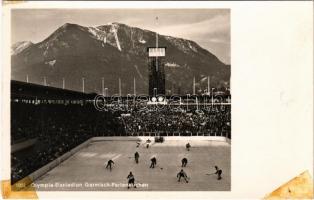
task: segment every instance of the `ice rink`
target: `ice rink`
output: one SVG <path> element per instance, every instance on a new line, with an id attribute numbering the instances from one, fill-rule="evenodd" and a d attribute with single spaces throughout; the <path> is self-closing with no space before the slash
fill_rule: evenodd
<path id="1" fill-rule="evenodd" d="M 148 149 L 143 141 L 138 148 L 135 141 L 96 141 L 92 142 L 56 167 L 35 181 L 34 184 L 37 190 L 52 191 L 123 191 L 128 190 L 126 186 L 127 180 L 126 178 L 131 170 L 135 177 L 135 181 L 138 187 L 129 189 L 133 191 L 229 191 L 231 186 L 230 163 L 231 163 L 230 152 L 230 144 L 219 141 L 212 141 L 196 140 L 190 141 L 178 140 L 174 141 L 170 140 L 163 143 L 152 143 Z M 183 168 L 190 179 L 188 184 L 182 179 L 180 183 L 176 177 L 181 168 L 181 159 L 184 157 L 188 158 L 188 162 L 187 166 Z M 215 172 L 214 165 L 217 165 L 223 172 L 221 180 L 217 180 L 217 175 L 205 175 Z M 157 158 L 157 165 L 154 169 L 150 168 L 150 158 L 154 156 Z M 109 159 L 112 159 L 115 163 L 111 171 L 105 167 Z M 135 164 L 134 154 L 137 150 L 140 154 L 139 163 Z M 189 141 L 192 147 L 189 152 L 185 149 L 185 144 Z"/>

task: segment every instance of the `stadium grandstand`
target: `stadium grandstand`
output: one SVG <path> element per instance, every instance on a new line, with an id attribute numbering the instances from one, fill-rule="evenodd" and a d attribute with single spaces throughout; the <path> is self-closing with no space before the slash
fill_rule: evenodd
<path id="1" fill-rule="evenodd" d="M 91 102 L 95 94 L 86 94 L 78 92 L 56 88 L 15 81 L 11 81 L 11 147 L 12 157 L 11 155 L 12 184 L 48 163 L 81 143 L 94 136 L 94 133 L 102 134 L 105 129 L 107 136 L 113 135 L 117 132 L 122 135 L 125 133 L 122 124 L 114 117 L 118 117 L 118 113 L 113 113 L 103 112 L 96 110 Z"/>
<path id="2" fill-rule="evenodd" d="M 186 137 L 199 136 L 216 136 L 231 139 L 231 116 L 230 95 L 221 95 L 214 98 L 209 96 L 181 96 L 174 98 L 165 96 L 161 98 L 111 97 L 102 97 L 102 101 L 107 109 L 97 109 L 95 102 L 99 100 L 99 95 L 91 94 L 51 87 L 16 81 L 11 81 L 11 183 L 13 184 L 55 160 L 91 138 L 98 137 L 126 136 L 137 137 L 152 137 L 156 138 L 178 136 Z"/>

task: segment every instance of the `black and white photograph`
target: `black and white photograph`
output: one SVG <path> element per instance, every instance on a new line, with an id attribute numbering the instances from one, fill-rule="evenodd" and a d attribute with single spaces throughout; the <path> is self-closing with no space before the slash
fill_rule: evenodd
<path id="1" fill-rule="evenodd" d="M 11 9 L 11 94 L 10 103 L 11 181 L 11 185 L 17 185 L 16 190 L 27 190 L 30 186 L 38 191 L 231 191 L 231 168 L 232 134 L 231 125 L 232 103 L 231 86 L 231 62 L 230 9 L 59 9 Z"/>
<path id="2" fill-rule="evenodd" d="M 314 118 L 313 21 L 313 1 L 73 1 L 4 1 L 0 10 L 1 42 L 0 57 L 0 199 L 147 199 L 151 200 L 228 199 L 313 199 Z"/>

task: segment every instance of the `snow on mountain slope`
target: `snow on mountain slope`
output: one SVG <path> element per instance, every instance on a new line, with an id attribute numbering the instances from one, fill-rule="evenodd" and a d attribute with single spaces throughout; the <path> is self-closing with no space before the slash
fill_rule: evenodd
<path id="1" fill-rule="evenodd" d="M 80 86 L 79 82 L 84 75 L 88 81 L 86 87 L 86 91 L 91 92 L 97 92 L 101 91 L 99 80 L 105 76 L 105 86 L 109 88 L 112 95 L 118 91 L 118 86 L 117 81 L 120 77 L 122 81 L 122 89 L 124 94 L 132 90 L 134 77 L 139 84 L 136 90 L 144 95 L 147 91 L 148 83 L 148 63 L 147 47 L 153 47 L 156 42 L 156 33 L 152 31 L 142 29 L 114 22 L 113 23 L 92 27 L 86 27 L 75 24 L 65 24 L 56 30 L 48 37 L 39 43 L 33 44 L 31 48 L 24 49 L 20 47 L 20 53 L 11 56 L 12 80 L 24 80 L 26 73 L 33 77 L 31 82 L 38 83 L 42 82 L 41 77 L 45 76 L 55 83 L 60 83 L 60 77 L 66 77 L 68 89 L 80 90 Z M 211 76 L 211 84 L 213 87 L 228 86 L 230 78 L 230 67 L 221 62 L 217 57 L 191 40 L 169 36 L 159 35 L 159 45 L 166 48 L 165 66 L 166 76 L 166 86 L 177 85 L 181 85 L 181 93 L 189 93 L 190 87 L 193 77 L 196 77 L 196 82 L 200 84 L 200 88 L 204 87 L 208 84 L 200 80 L 205 76 Z M 225 81 L 224 84 L 220 84 L 221 80 Z"/>
<path id="2" fill-rule="evenodd" d="M 170 63 L 168 62 L 164 64 L 166 65 L 164 66 L 172 68 L 180 67 L 181 66 L 176 63 Z"/>
<path id="3" fill-rule="evenodd" d="M 117 34 L 119 26 L 118 24 L 112 24 L 111 27 L 110 31 L 114 34 L 115 39 L 117 47 L 119 50 L 120 52 L 121 50 L 121 48 L 118 36 Z"/>
<path id="4" fill-rule="evenodd" d="M 143 44 L 145 44 L 147 42 L 143 39 L 139 39 L 139 42 Z"/>
<path id="5" fill-rule="evenodd" d="M 191 43 L 191 41 L 180 38 L 177 38 L 169 36 L 165 36 L 166 39 L 172 44 L 178 48 L 185 53 L 189 53 L 193 52 L 197 53 L 198 52 L 196 47 Z"/>
<path id="6" fill-rule="evenodd" d="M 117 23 L 108 23 L 107 25 L 96 27 L 87 27 L 87 31 L 92 34 L 93 37 L 98 40 L 103 42 L 103 44 L 107 44 L 111 45 L 115 47 L 120 51 L 122 51 L 118 35 L 119 24 Z"/>
<path id="7" fill-rule="evenodd" d="M 45 64 L 47 64 L 52 67 L 55 65 L 56 61 L 57 60 L 53 60 L 49 61 L 46 61 Z"/>
<path id="8" fill-rule="evenodd" d="M 16 55 L 18 54 L 32 45 L 33 45 L 33 43 L 29 41 L 20 41 L 22 42 L 18 42 L 13 45 L 12 46 L 11 51 L 11 55 Z"/>

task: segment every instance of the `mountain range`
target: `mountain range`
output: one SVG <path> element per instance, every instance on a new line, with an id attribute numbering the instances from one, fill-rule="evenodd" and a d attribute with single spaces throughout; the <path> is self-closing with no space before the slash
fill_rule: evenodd
<path id="1" fill-rule="evenodd" d="M 44 40 L 38 43 L 33 43 L 29 41 L 22 41 L 12 45 L 11 60 L 11 76 L 12 80 L 26 81 L 26 75 L 31 83 L 43 84 L 43 77 L 46 77 L 46 81 L 49 86 L 58 87 L 62 88 L 62 79 L 64 79 L 66 89 L 82 91 L 82 79 L 84 76 L 85 84 L 85 92 L 90 92 L 101 93 L 102 89 L 102 76 L 104 79 L 104 84 L 110 95 L 118 94 L 118 80 L 121 79 L 123 95 L 129 94 L 133 94 L 133 80 L 135 77 L 136 83 L 136 90 L 137 94 L 148 94 L 148 56 L 147 47 L 151 47 L 155 46 L 156 40 L 156 34 L 155 32 L 134 27 L 119 23 L 112 23 L 95 27 L 87 27 L 75 24 L 67 23 L 60 27 Z M 159 46 L 166 47 L 166 57 L 164 57 L 166 78 L 166 90 L 168 94 L 183 94 L 192 93 L 193 83 L 194 76 L 198 93 L 207 88 L 207 77 L 210 76 L 210 86 L 218 88 L 229 87 L 230 83 L 230 66 L 223 63 L 214 55 L 193 41 L 175 37 L 158 34 L 158 40 Z"/>

